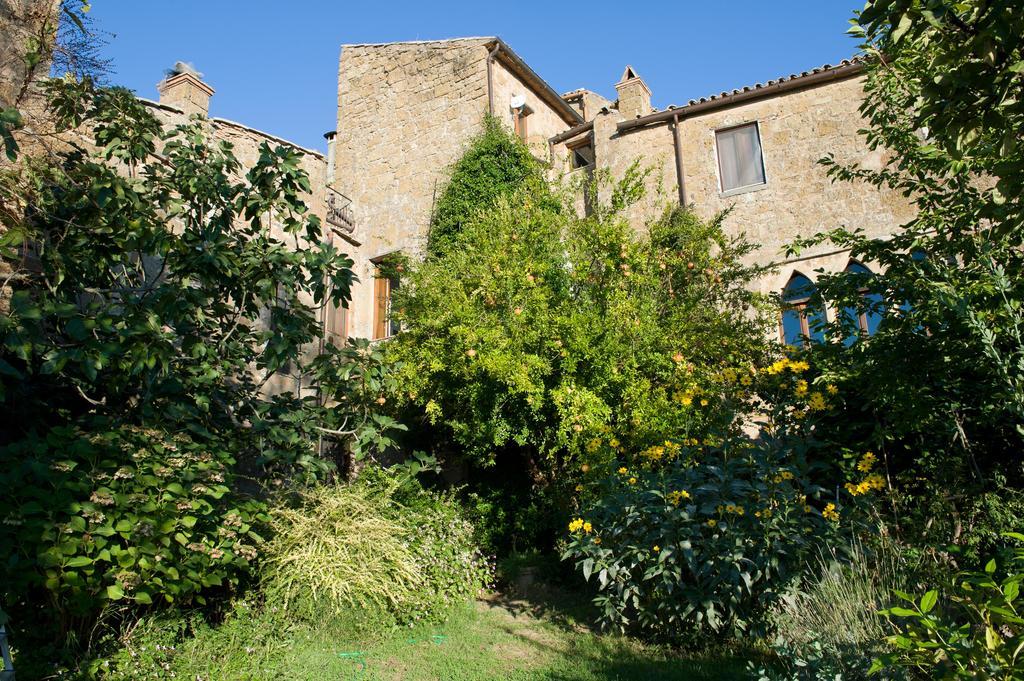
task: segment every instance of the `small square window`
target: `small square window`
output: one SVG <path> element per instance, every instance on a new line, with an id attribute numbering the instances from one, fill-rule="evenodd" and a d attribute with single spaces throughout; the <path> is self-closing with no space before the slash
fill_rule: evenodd
<path id="1" fill-rule="evenodd" d="M 737 189 L 766 184 L 758 124 L 752 123 L 716 132 L 716 142 L 722 191 L 726 192 Z"/>
<path id="2" fill-rule="evenodd" d="M 529 106 L 525 105 L 521 107 L 512 109 L 513 123 L 514 133 L 525 143 L 529 141 L 528 118 L 534 112 Z"/>
<path id="3" fill-rule="evenodd" d="M 572 169 L 586 168 L 594 164 L 595 158 L 594 151 L 592 145 L 588 143 L 570 148 Z"/>

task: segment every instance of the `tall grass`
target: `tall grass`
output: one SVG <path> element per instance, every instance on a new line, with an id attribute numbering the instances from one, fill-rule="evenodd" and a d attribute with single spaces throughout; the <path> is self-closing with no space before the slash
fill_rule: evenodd
<path id="1" fill-rule="evenodd" d="M 866 671 L 884 636 L 890 633 L 886 621 L 877 611 L 891 604 L 894 589 L 904 589 L 906 577 L 911 571 L 896 546 L 884 543 L 870 551 L 857 542 L 841 554 L 834 549 L 820 555 L 801 591 L 785 597 L 772 618 L 778 634 L 776 648 L 783 662 L 797 672 L 784 678 L 816 678 L 827 672 L 827 678 L 844 679 L 866 678 Z"/>

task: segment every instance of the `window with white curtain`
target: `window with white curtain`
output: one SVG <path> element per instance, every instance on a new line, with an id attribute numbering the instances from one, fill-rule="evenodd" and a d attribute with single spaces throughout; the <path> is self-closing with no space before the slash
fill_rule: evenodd
<path id="1" fill-rule="evenodd" d="M 716 131 L 716 140 L 722 192 L 726 192 L 737 189 L 765 184 L 765 175 L 758 127 L 756 123 L 752 123 L 727 129 Z"/>

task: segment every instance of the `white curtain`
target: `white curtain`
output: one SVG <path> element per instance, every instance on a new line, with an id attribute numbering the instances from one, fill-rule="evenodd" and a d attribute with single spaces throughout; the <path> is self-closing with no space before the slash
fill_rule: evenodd
<path id="1" fill-rule="evenodd" d="M 760 142 L 756 125 L 752 124 L 717 133 L 718 153 L 723 191 L 765 183 Z"/>

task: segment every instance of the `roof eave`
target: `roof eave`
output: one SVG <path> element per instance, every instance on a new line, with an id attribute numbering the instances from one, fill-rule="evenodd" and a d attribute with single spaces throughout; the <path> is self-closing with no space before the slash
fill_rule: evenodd
<path id="1" fill-rule="evenodd" d="M 733 93 L 712 99 L 666 110 L 638 118 L 617 123 L 617 131 L 621 133 L 637 128 L 669 121 L 732 106 L 797 90 L 824 84 L 830 82 L 858 76 L 864 71 L 864 64 L 858 61 L 833 68 L 788 79 L 774 84 Z"/>
<path id="2" fill-rule="evenodd" d="M 534 88 L 537 93 L 547 104 L 553 108 L 568 125 L 575 126 L 584 122 L 582 116 L 559 96 L 557 92 L 542 78 L 500 38 L 496 38 L 486 44 L 492 51 L 496 45 L 498 48 L 497 57 L 502 58 L 513 71 L 530 86 Z"/>

